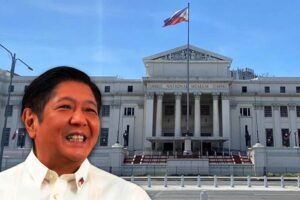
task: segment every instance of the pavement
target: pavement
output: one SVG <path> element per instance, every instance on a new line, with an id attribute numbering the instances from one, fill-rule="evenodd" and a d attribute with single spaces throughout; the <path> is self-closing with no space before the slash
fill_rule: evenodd
<path id="1" fill-rule="evenodd" d="M 237 186 L 233 187 L 227 186 L 220 186 L 216 187 L 212 186 L 203 186 L 199 187 L 195 186 L 183 186 L 185 187 L 177 186 L 169 186 L 167 187 L 155 185 L 150 187 L 146 186 L 141 186 L 144 190 L 149 191 L 186 191 L 190 190 L 197 191 L 204 191 L 202 190 L 211 191 L 296 191 L 300 193 L 300 188 L 299 188 L 295 186 L 287 186 L 283 188 L 279 186 L 270 186 L 266 188 L 262 186 L 254 186 L 250 187 L 244 186 Z"/>
<path id="2" fill-rule="evenodd" d="M 201 177 L 200 187 L 198 187 L 197 177 L 184 177 L 183 184 L 181 181 L 182 178 L 179 175 L 174 177 L 168 177 L 167 181 L 166 183 L 167 187 L 165 187 L 164 177 L 152 177 L 149 184 L 147 177 L 135 177 L 133 182 L 142 187 L 146 190 L 153 191 L 172 191 L 176 190 L 180 191 L 185 190 L 194 190 L 225 191 L 230 191 L 234 190 L 247 191 L 296 191 L 300 192 L 300 189 L 297 177 L 285 177 L 282 185 L 280 177 L 267 177 L 267 188 L 265 185 L 263 177 L 251 177 L 250 187 L 248 186 L 247 181 L 247 177 L 234 177 L 233 187 L 231 186 L 230 177 L 217 177 L 217 186 L 215 188 L 214 177 Z M 125 177 L 126 180 L 130 181 L 132 177 Z"/>
<path id="3" fill-rule="evenodd" d="M 148 193 L 152 200 L 180 200 L 184 199 L 193 200 L 200 200 L 200 193 L 203 191 L 207 192 L 208 200 L 222 199 L 223 200 L 260 200 L 258 199 L 267 200 L 300 200 L 300 189 L 298 186 L 298 181 L 297 177 L 288 178 L 284 178 L 284 185 L 282 188 L 281 177 L 276 177 L 268 178 L 267 187 L 265 187 L 263 177 L 251 177 L 251 187 L 248 187 L 247 182 L 247 177 L 234 177 L 234 187 L 231 187 L 230 177 L 218 177 L 217 187 L 214 186 L 214 181 L 213 177 L 201 177 L 200 187 L 197 186 L 197 177 L 185 177 L 182 185 L 181 176 L 177 177 L 168 177 L 167 187 L 164 186 L 164 177 L 152 177 L 150 187 L 147 177 L 135 177 L 133 182 L 139 185 Z M 132 178 L 127 176 L 126 180 L 130 180 Z"/>
<path id="4" fill-rule="evenodd" d="M 229 191 L 206 191 L 207 196 L 207 200 L 299 200 L 300 198 L 300 192 L 290 191 L 284 191 L 286 192 L 280 191 L 244 191 L 233 190 Z M 200 195 L 200 191 L 189 190 L 173 191 L 150 191 L 148 190 L 147 192 L 152 200 L 183 200 L 181 199 L 188 200 L 201 200 Z"/>

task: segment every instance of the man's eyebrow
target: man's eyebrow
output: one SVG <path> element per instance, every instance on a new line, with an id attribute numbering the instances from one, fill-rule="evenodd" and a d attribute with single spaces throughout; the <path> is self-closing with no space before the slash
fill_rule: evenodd
<path id="1" fill-rule="evenodd" d="M 65 100 L 75 102 L 76 100 L 74 98 L 68 97 L 67 96 L 65 97 L 60 98 L 59 97 L 58 102 L 60 102 Z M 97 107 L 96 101 L 95 103 L 93 100 L 86 100 L 83 102 L 90 104 L 91 104 Z"/>
<path id="2" fill-rule="evenodd" d="M 97 106 L 97 105 L 94 101 L 90 100 L 86 100 L 88 101 L 84 101 L 95 106 L 96 108 Z"/>

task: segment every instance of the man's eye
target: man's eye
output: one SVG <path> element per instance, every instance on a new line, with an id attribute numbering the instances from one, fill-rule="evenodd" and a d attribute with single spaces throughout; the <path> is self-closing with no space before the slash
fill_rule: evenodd
<path id="1" fill-rule="evenodd" d="M 92 108 L 89 108 L 85 109 L 86 111 L 87 112 L 97 113 L 98 112 L 94 109 Z"/>
<path id="2" fill-rule="evenodd" d="M 59 106 L 59 109 L 65 109 L 66 110 L 71 109 L 71 106 L 69 105 L 63 105 Z"/>

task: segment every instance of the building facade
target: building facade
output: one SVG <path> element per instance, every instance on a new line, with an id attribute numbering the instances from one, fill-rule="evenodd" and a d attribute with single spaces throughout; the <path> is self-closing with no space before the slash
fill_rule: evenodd
<path id="1" fill-rule="evenodd" d="M 189 95 L 187 99 L 187 46 L 183 46 L 143 58 L 146 74 L 142 79 L 136 80 L 123 79 L 116 77 L 92 77 L 100 89 L 103 97 L 103 103 L 101 111 L 101 132 L 96 149 L 100 151 L 110 147 L 116 143 L 123 145 L 130 154 L 159 152 L 171 154 L 192 153 L 207 154 L 217 151 L 245 151 L 259 141 L 265 148 L 278 148 L 299 146 L 300 140 L 300 77 L 291 78 L 287 77 L 257 77 L 252 70 L 248 68 L 241 70 L 230 70 L 232 59 L 194 46 L 190 46 L 189 81 Z M 31 148 L 31 141 L 26 132 L 20 118 L 22 96 L 27 86 L 34 77 L 14 76 L 11 89 L 11 100 L 6 108 L 9 82 L 9 74 L 1 70 L 0 77 L 0 127 L 4 136 L 5 151 L 16 150 L 23 148 Z M 4 117 L 5 109 L 8 116 L 7 129 L 3 130 Z"/>

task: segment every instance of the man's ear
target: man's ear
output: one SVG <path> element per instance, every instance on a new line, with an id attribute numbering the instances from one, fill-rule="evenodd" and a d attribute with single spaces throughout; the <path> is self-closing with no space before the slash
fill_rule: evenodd
<path id="1" fill-rule="evenodd" d="M 22 116 L 22 120 L 29 135 L 31 139 L 35 139 L 38 125 L 39 124 L 39 120 L 37 114 L 36 114 L 29 108 L 25 108 L 23 111 Z"/>

